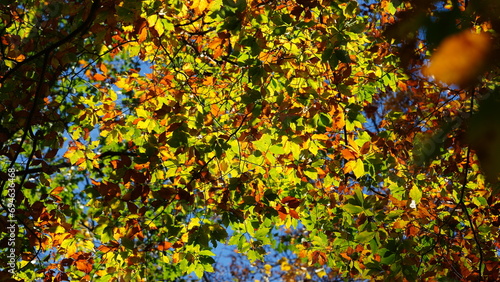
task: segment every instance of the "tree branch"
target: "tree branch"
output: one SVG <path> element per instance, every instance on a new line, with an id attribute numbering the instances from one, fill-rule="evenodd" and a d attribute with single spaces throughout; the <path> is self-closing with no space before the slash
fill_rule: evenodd
<path id="1" fill-rule="evenodd" d="M 42 56 L 50 53 L 57 48 L 66 43 L 80 34 L 86 32 L 90 27 L 96 16 L 98 9 L 100 5 L 100 0 L 95 0 L 91 6 L 89 15 L 85 21 L 77 28 L 72 32 L 65 37 L 51 45 L 46 47 L 41 51 L 26 59 L 20 62 L 7 72 L 6 72 L 4 76 L 0 78 L 0 84 L 3 84 L 8 77 L 9 77 L 21 67 L 26 64 Z"/>

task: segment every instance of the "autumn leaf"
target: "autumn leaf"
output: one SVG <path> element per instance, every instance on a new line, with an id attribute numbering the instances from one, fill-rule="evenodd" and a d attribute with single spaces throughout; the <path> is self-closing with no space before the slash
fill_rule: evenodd
<path id="1" fill-rule="evenodd" d="M 75 263 L 78 270 L 80 270 L 86 273 L 90 273 L 92 270 L 92 264 L 90 263 L 86 260 L 77 260 Z"/>
<path id="2" fill-rule="evenodd" d="M 106 76 L 105 76 L 101 74 L 97 73 L 94 75 L 94 79 L 97 81 L 102 81 L 106 79 Z"/>
<path id="3" fill-rule="evenodd" d="M 476 77 L 486 64 L 491 47 L 490 35 L 486 33 L 476 33 L 467 29 L 457 34 L 446 37 L 431 58 L 429 66 L 423 69 L 424 75 L 431 76 L 437 80 L 445 83 L 449 85 L 458 85 L 463 86 L 475 79 Z"/>
<path id="4" fill-rule="evenodd" d="M 296 209 L 300 204 L 300 200 L 296 198 L 291 196 L 287 196 L 281 200 L 282 203 L 287 205 L 292 209 Z"/>
<path id="5" fill-rule="evenodd" d="M 2 240 L 0 253 L 14 253 L 20 268 L 3 271 L 28 281 L 180 281 L 198 279 L 210 281 L 247 281 L 257 277 L 271 281 L 335 281 L 339 280 L 400 281 L 499 281 L 498 211 L 500 204 L 498 181 L 500 164 L 498 102 L 499 5 L 496 0 L 470 1 L 328 1 L 202 0 L 169 2 L 161 1 L 92 1 L 83 6 L 79 1 L 23 1 L 22 5 L 1 5 L 2 32 L 0 36 L 0 171 L 3 212 L 0 221 L 8 225 L 3 234 L 16 240 Z M 16 228 L 8 228 L 15 218 Z M 440 39 L 442 44 L 431 53 Z M 37 257 L 45 262 L 32 263 Z"/>

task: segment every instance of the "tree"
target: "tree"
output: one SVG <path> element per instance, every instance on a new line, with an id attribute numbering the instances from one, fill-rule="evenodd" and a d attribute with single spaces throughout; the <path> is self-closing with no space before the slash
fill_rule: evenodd
<path id="1" fill-rule="evenodd" d="M 44 1 L 1 2 L 0 116 L 2 221 L 2 280 L 13 281 L 174 281 L 194 272 L 199 278 L 226 277 L 215 262 L 214 248 L 225 243 L 233 246 L 259 269 L 260 276 L 285 280 L 302 279 L 438 280 L 491 281 L 499 280 L 499 187 L 498 88 L 499 5 L 493 0 L 470 3 L 464 0 L 437 1 L 251 0 L 135 1 L 129 0 Z M 247 268 L 237 259 L 233 261 L 245 271 L 232 273 L 245 278 Z"/>

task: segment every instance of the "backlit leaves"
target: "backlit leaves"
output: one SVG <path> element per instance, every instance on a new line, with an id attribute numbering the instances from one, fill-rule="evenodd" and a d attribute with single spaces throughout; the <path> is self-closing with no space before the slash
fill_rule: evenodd
<path id="1" fill-rule="evenodd" d="M 13 278 L 26 280 L 135 281 L 172 281 L 194 275 L 207 280 L 251 279 L 249 273 L 259 273 L 274 281 L 359 279 L 370 280 L 498 280 L 498 190 L 495 184 L 498 174 L 495 105 L 498 72 L 496 55 L 498 18 L 494 1 L 435 3 L 431 1 L 243 1 L 118 1 L 85 2 L 1 4 L 0 17 L 2 23 L 0 77 L 0 157 L 5 165 L 1 174 L 2 196 L 8 200 L 9 168 L 16 168 L 16 204 L 19 271 Z M 220 270 L 218 247 L 232 245 L 240 255 L 233 260 L 230 273 Z"/>

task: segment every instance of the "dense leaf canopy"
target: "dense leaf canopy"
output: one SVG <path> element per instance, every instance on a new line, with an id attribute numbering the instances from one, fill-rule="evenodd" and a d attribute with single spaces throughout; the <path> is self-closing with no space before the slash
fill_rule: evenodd
<path id="1" fill-rule="evenodd" d="M 412 281 L 497 281 L 500 277 L 499 205 L 500 139 L 499 53 L 500 5 L 496 0 L 471 1 L 461 0 L 436 1 L 262 0 L 114 0 L 0 1 L 0 109 L 1 281 L 172 281 L 192 274 L 206 280 L 225 279 L 282 281 L 352 279 Z M 223 257 L 233 265 L 226 274 L 216 261 Z M 220 245 L 234 246 L 240 255 L 219 252 Z"/>

